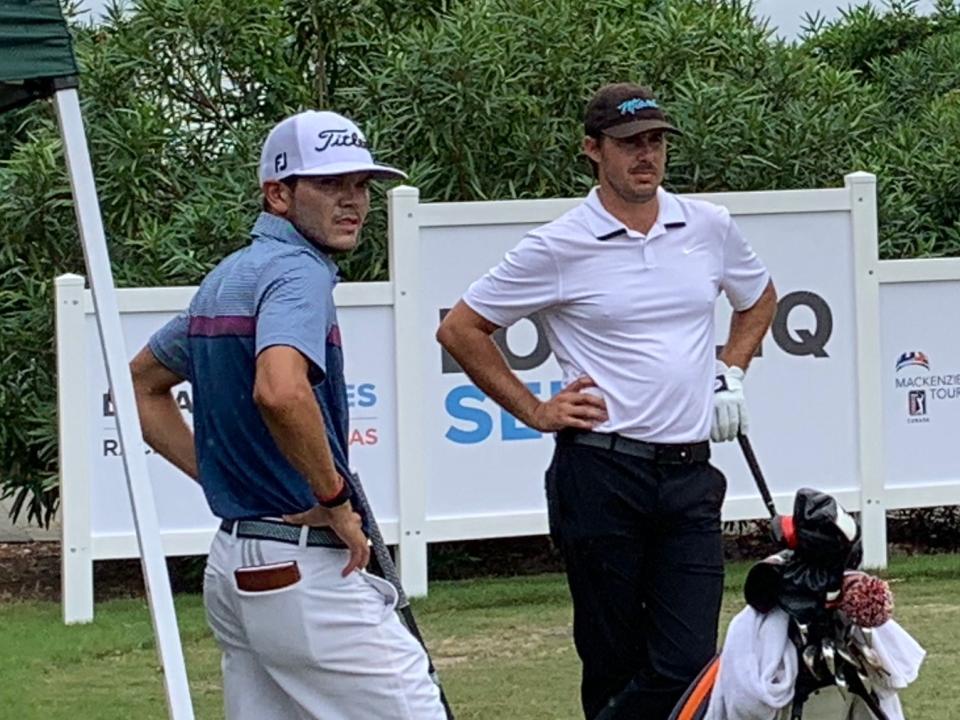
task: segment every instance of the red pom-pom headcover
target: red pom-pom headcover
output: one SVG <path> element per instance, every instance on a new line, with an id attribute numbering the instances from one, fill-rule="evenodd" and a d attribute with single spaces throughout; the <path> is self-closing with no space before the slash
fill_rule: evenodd
<path id="1" fill-rule="evenodd" d="M 854 624 L 867 628 L 880 626 L 890 619 L 894 605 L 892 593 L 887 583 L 879 578 L 860 572 L 849 572 L 844 575 L 842 594 L 840 599 L 839 608 Z"/>

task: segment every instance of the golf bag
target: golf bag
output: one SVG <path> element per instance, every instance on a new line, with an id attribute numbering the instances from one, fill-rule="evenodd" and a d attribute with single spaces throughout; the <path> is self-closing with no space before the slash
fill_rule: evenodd
<path id="1" fill-rule="evenodd" d="M 669 720 L 705 720 L 713 688 L 719 669 L 719 654 L 704 668 L 679 701 Z M 847 720 L 853 717 L 858 700 L 855 696 L 845 695 L 837 687 L 824 687 L 811 693 L 803 704 L 800 717 L 804 720 Z M 784 708 L 777 716 L 775 720 L 794 720 L 794 705 Z"/>
<path id="2" fill-rule="evenodd" d="M 831 497 L 813 490 L 804 489 L 797 493 L 793 516 L 780 523 L 775 535 L 780 541 L 793 546 L 756 564 L 749 572 L 744 590 L 747 603 L 759 613 L 767 613 L 779 606 L 790 616 L 790 638 L 797 652 L 799 670 L 792 703 L 779 713 L 778 720 L 848 720 L 860 706 L 868 708 L 877 720 L 888 720 L 871 688 L 866 670 L 869 652 L 867 631 L 855 625 L 839 611 L 838 600 L 842 592 L 845 573 L 860 563 L 860 534 L 855 522 Z M 720 659 L 718 655 L 704 669 L 688 689 L 671 716 L 671 720 L 704 720 L 719 673 Z"/>
<path id="3" fill-rule="evenodd" d="M 787 653 L 796 651 L 796 678 L 786 706 L 775 712 L 775 720 L 890 720 L 888 708 L 900 712 L 899 699 L 887 683 L 890 674 L 874 644 L 874 630 L 889 621 L 893 598 L 885 582 L 855 570 L 862 560 L 860 530 L 853 518 L 829 495 L 805 488 L 797 492 L 792 516 L 779 516 L 748 439 L 742 435 L 738 439 L 772 520 L 772 537 L 783 549 L 750 569 L 744 588 L 745 600 L 758 618 L 776 610 L 787 614 Z M 728 700 L 723 713 L 710 707 L 726 656 L 718 655 L 702 670 L 676 706 L 669 720 L 705 720 L 709 717 L 731 717 Z M 909 667 L 899 668 L 909 681 L 916 673 L 924 651 L 892 621 L 908 653 Z"/>

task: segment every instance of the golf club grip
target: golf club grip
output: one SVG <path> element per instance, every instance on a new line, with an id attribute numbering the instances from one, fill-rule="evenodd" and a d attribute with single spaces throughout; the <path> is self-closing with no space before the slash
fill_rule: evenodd
<path id="1" fill-rule="evenodd" d="M 380 531 L 371 507 L 363 489 L 358 475 L 353 472 L 353 501 L 356 507 L 367 520 L 369 538 L 372 546 L 369 569 L 395 586 L 398 595 L 397 612 L 403 624 L 423 648 L 427 658 L 429 675 L 438 688 L 441 702 L 448 720 L 455 720 L 431 657 L 417 625 L 407 598 L 402 588 L 398 572 Z"/>
<path id="2" fill-rule="evenodd" d="M 752 475 L 759 490 L 765 505 L 772 519 L 776 519 L 778 514 L 772 497 L 748 437 L 743 434 L 738 434 L 737 438 Z"/>

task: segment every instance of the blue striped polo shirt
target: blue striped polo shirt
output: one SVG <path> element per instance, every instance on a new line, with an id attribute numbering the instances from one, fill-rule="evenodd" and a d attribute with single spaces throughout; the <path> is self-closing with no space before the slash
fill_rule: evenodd
<path id="1" fill-rule="evenodd" d="M 274 441 L 253 399 L 256 356 L 270 346 L 283 345 L 295 348 L 309 361 L 309 378 L 322 414 L 337 471 L 349 482 L 348 445 L 348 408 L 340 333 L 332 292 L 337 280 L 337 265 L 283 218 L 263 212 L 252 230 L 252 243 L 227 257 L 204 278 L 187 311 L 174 318 L 149 339 L 149 346 L 157 359 L 174 373 L 190 381 L 193 389 L 194 432 L 200 482 L 213 513 L 223 519 L 248 519 L 303 512 L 316 504 L 307 480 L 289 462 Z"/>

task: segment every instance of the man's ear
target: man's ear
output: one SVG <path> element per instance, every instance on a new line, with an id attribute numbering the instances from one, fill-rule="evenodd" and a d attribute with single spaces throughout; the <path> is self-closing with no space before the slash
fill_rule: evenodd
<path id="1" fill-rule="evenodd" d="M 263 184 L 262 189 L 264 196 L 264 209 L 281 216 L 286 217 L 291 208 L 293 200 L 293 194 L 291 189 L 287 184 L 277 181 L 268 181 Z"/>
<path id="2" fill-rule="evenodd" d="M 597 163 L 600 163 L 601 150 L 600 148 L 602 140 L 591 136 L 585 136 L 583 140 L 583 144 L 582 146 L 584 154 L 590 159 Z"/>

